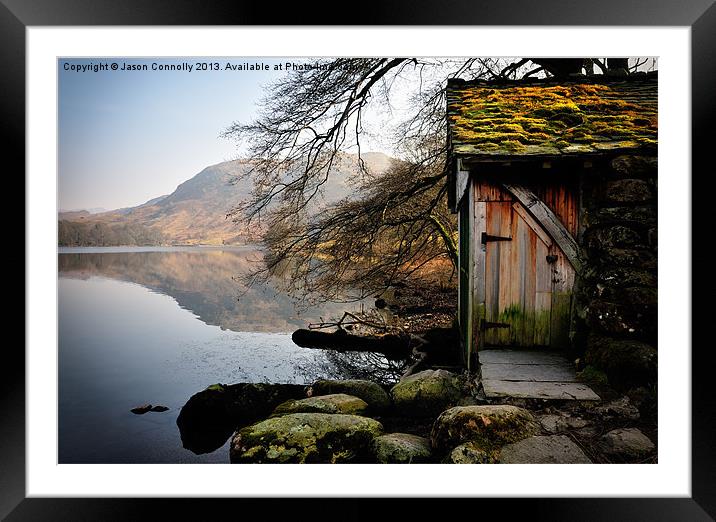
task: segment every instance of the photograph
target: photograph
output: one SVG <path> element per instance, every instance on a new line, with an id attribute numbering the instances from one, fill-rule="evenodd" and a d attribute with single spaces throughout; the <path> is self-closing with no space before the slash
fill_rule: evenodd
<path id="1" fill-rule="evenodd" d="M 650 56 L 609 57 L 603 57 L 335 57 L 317 56 L 57 57 L 57 464 L 658 464 L 658 283 L 659 57 Z"/>

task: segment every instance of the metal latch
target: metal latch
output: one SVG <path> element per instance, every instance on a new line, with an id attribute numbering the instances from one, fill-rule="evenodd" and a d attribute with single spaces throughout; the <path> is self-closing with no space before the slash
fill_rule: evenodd
<path id="1" fill-rule="evenodd" d="M 496 241 L 511 241 L 512 239 L 511 237 L 507 237 L 491 235 L 486 233 L 487 232 L 482 232 L 481 239 L 482 244 L 486 244 L 487 242 Z"/>
<path id="2" fill-rule="evenodd" d="M 481 330 L 484 330 L 492 328 L 510 328 L 511 325 L 509 323 L 489 322 L 483 319 L 481 321 Z"/>

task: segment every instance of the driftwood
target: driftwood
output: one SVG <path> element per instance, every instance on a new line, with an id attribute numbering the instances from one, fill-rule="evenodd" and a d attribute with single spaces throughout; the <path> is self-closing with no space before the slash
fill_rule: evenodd
<path id="1" fill-rule="evenodd" d="M 382 335 L 372 336 L 352 335 L 341 329 L 335 332 L 325 332 L 307 329 L 298 329 L 292 335 L 293 342 L 299 346 L 307 348 L 329 349 L 341 352 L 350 351 L 380 353 L 393 360 L 408 358 L 411 354 L 411 337 L 406 334 L 396 334 L 390 333 Z"/>

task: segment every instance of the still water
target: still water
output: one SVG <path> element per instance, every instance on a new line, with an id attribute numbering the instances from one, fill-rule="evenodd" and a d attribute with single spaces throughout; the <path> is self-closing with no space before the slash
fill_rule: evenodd
<path id="1" fill-rule="evenodd" d="M 59 275 L 59 463 L 149 463 L 228 462 L 228 443 L 211 454 L 197 455 L 183 448 L 176 424 L 177 413 L 190 396 L 214 383 L 263 382 L 308 384 L 319 377 L 365 377 L 381 367 L 390 375 L 390 363 L 379 357 L 300 348 L 292 343 L 289 333 L 309 323 L 341 315 L 344 310 L 354 310 L 361 305 L 331 303 L 303 310 L 271 284 L 246 289 L 237 279 L 258 262 L 260 253 L 252 248 L 61 248 L 58 255 Z M 133 415 L 130 408 L 146 403 L 169 406 L 168 412 Z"/>

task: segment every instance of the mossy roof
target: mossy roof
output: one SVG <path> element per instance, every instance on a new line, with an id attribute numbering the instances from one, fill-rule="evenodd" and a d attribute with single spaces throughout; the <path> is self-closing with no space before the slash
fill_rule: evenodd
<path id="1" fill-rule="evenodd" d="M 447 92 L 448 125 L 452 154 L 475 157 L 580 155 L 657 146 L 657 75 L 649 74 L 619 79 L 587 77 L 560 82 L 546 81 L 500 83 L 449 81 Z"/>

